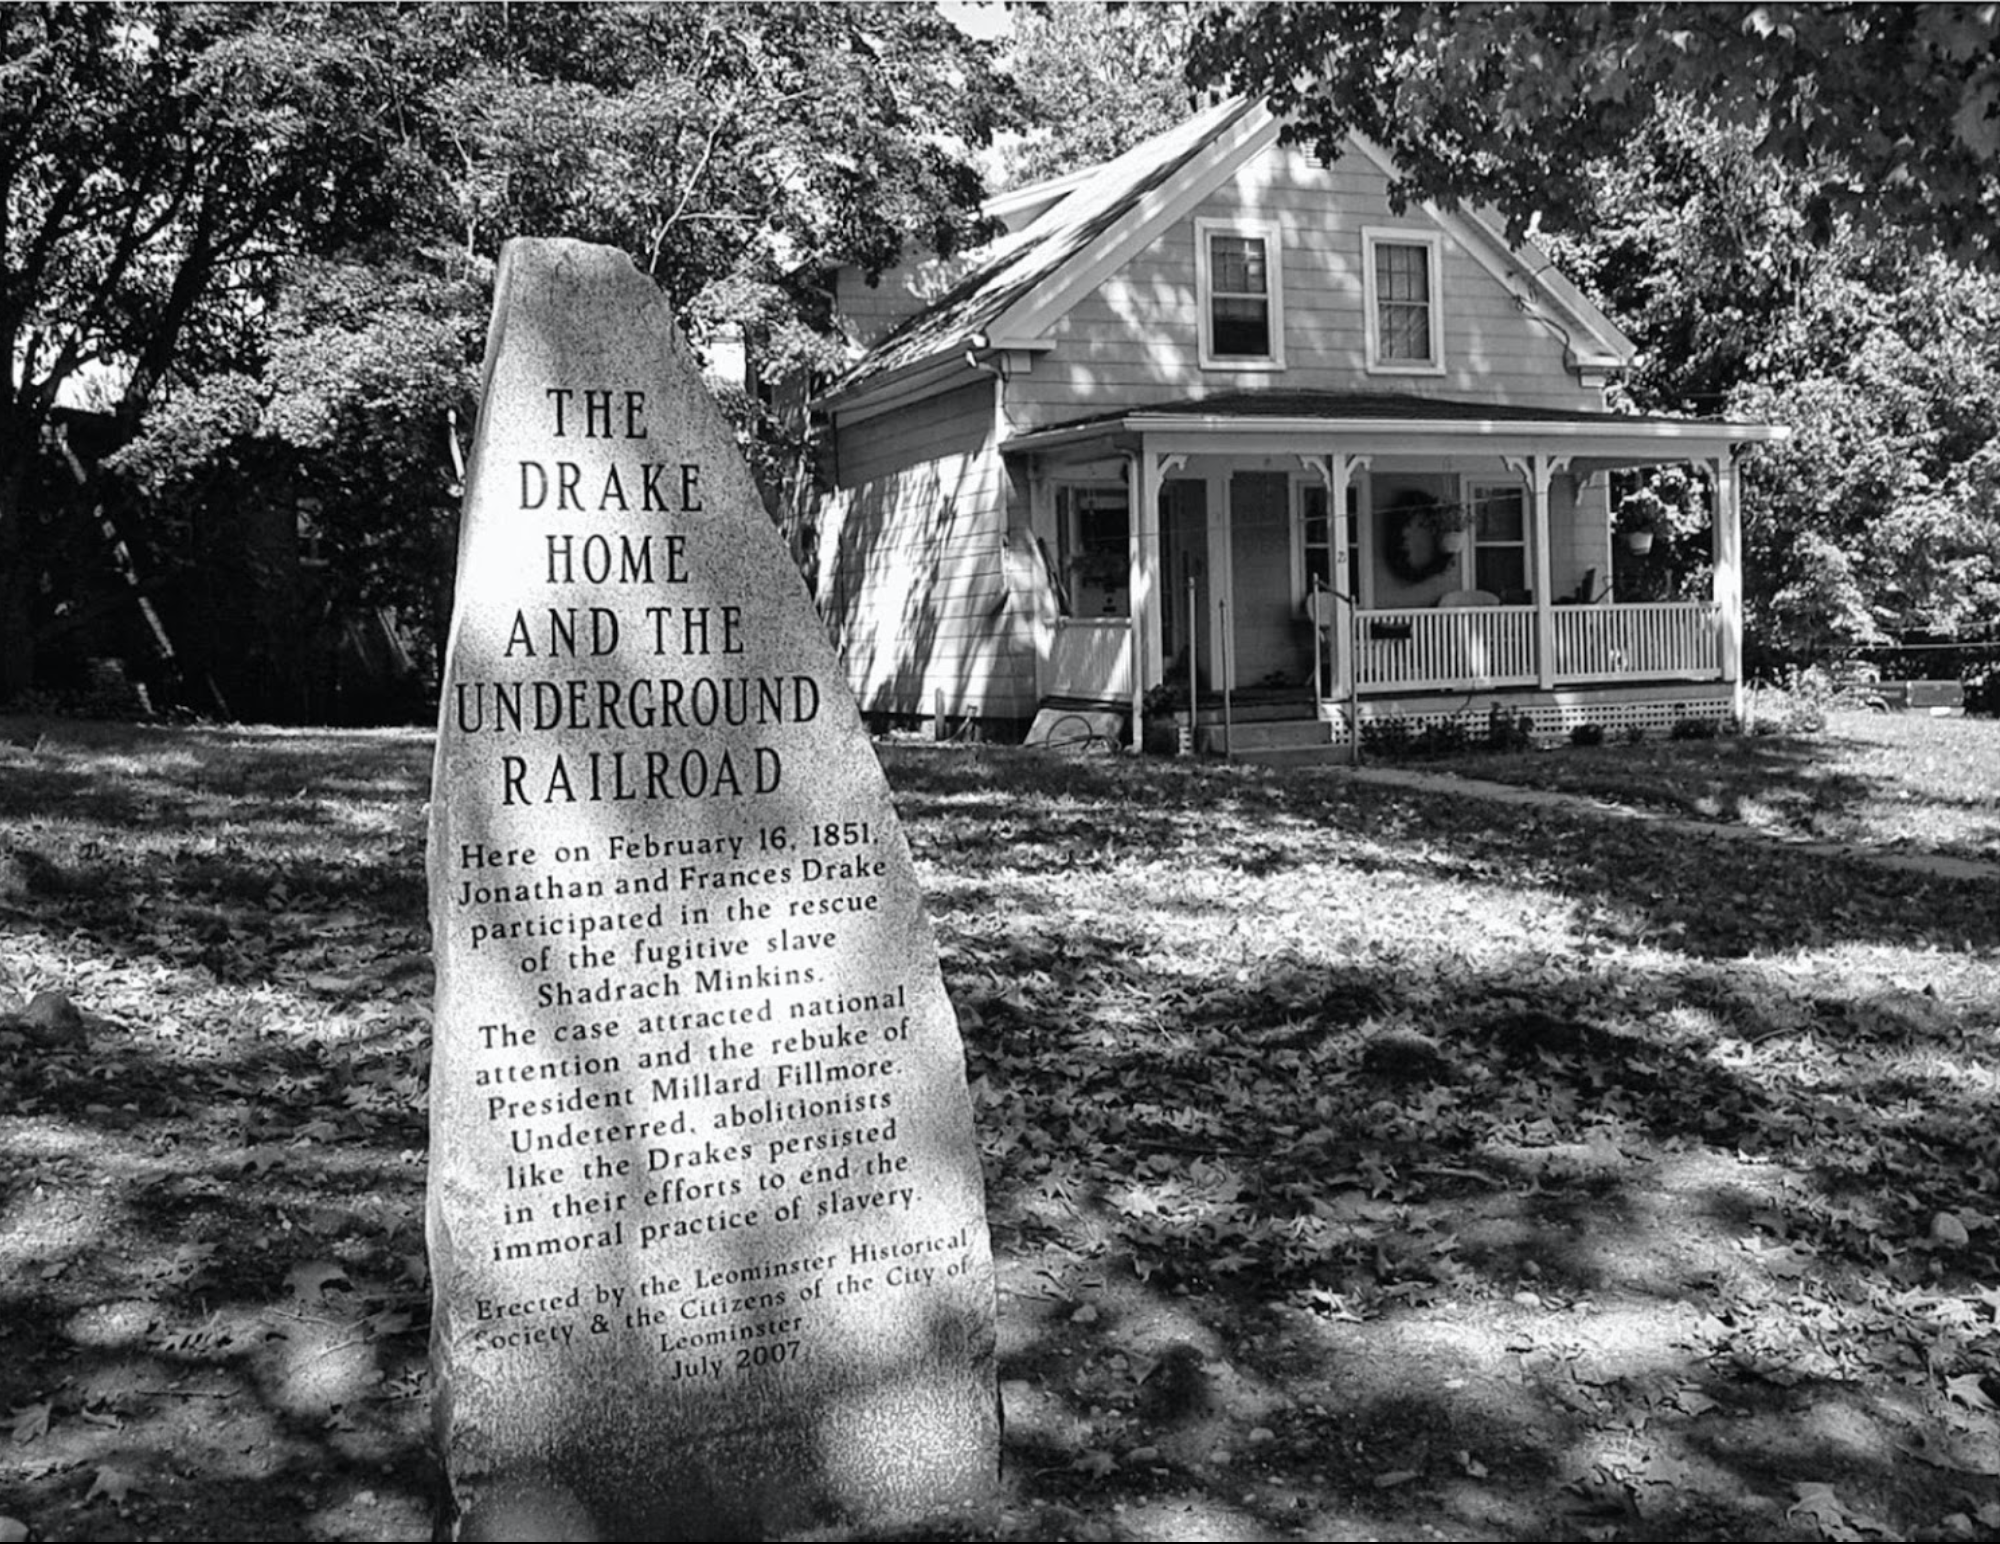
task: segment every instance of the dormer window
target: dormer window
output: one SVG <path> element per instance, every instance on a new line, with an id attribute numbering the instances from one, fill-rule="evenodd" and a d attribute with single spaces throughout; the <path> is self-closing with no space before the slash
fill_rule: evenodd
<path id="1" fill-rule="evenodd" d="M 1278 241 L 1273 227 L 1202 220 L 1196 222 L 1198 280 L 1200 289 L 1200 362 L 1203 368 L 1269 370 L 1283 368 L 1282 299 Z"/>
<path id="2" fill-rule="evenodd" d="M 1371 229 L 1363 232 L 1366 311 L 1367 367 L 1377 373 L 1442 374 L 1441 239 L 1422 232 L 1391 229 Z"/>

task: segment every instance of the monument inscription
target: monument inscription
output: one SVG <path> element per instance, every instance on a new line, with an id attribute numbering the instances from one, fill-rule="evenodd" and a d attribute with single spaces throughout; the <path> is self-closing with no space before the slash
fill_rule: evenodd
<path id="1" fill-rule="evenodd" d="M 438 982 L 431 1118 L 435 1416 L 457 1525 L 469 1537 L 547 1528 L 575 1536 L 697 1538 L 905 1524 L 986 1495 L 998 1466 L 991 1265 L 957 1029 L 889 793 L 807 596 L 655 288 L 619 253 L 577 243 L 516 241 L 503 252 L 465 514 L 436 762 L 429 861 Z"/>

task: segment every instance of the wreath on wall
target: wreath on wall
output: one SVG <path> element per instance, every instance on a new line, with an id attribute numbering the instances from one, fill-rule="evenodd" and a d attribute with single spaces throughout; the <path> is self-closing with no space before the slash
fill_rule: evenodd
<path id="1" fill-rule="evenodd" d="M 1422 584 L 1443 574 L 1456 562 L 1456 555 L 1444 550 L 1438 540 L 1435 516 L 1441 505 L 1432 495 L 1413 489 L 1402 492 L 1385 513 L 1384 559 L 1391 573 L 1406 585 Z"/>

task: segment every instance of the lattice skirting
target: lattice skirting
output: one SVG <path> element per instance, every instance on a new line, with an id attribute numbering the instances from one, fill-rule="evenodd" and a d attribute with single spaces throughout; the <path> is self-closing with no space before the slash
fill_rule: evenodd
<path id="1" fill-rule="evenodd" d="M 1726 690 L 1711 695 L 1646 700 L 1587 700 L 1550 703 L 1487 698 L 1463 707 L 1436 707 L 1362 702 L 1359 716 L 1364 727 L 1398 720 L 1414 732 L 1456 720 L 1474 740 L 1486 734 L 1494 705 L 1517 720 L 1524 714 L 1531 720 L 1536 741 L 1565 741 L 1576 727 L 1590 723 L 1601 727 L 1612 740 L 1634 727 L 1653 737 L 1665 737 L 1681 719 L 1701 719 L 1725 725 L 1733 712 L 1733 699 Z M 1346 743 L 1345 713 L 1336 716 L 1330 726 L 1334 743 Z"/>

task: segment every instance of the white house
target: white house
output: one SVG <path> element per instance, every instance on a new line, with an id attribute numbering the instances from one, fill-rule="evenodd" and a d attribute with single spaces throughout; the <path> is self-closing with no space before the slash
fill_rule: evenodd
<path id="1" fill-rule="evenodd" d="M 1631 342 L 1532 246 L 1511 247 L 1488 215 L 1390 206 L 1386 159 L 1357 138 L 1334 164 L 1278 142 L 1280 123 L 1259 103 L 1221 105 L 1101 166 L 1002 196 L 989 207 L 1008 230 L 980 252 L 889 274 L 877 288 L 842 272 L 835 304 L 861 356 L 816 405 L 829 432 L 817 592 L 864 711 L 891 717 L 1030 721 L 1047 706 L 1116 706 L 1137 740 L 1146 718 L 1187 700 L 1206 725 L 1226 694 L 1238 749 L 1332 746 L 1360 722 L 1527 714 L 1545 735 L 1579 723 L 1663 728 L 1679 717 L 1731 714 L 1741 688 L 1741 592 L 1736 453 L 1785 431 L 1768 425 L 1632 416 L 1607 410 L 1603 387 L 1633 356 Z M 1705 483 L 1713 516 L 1713 593 L 1700 600 L 1650 603 L 1616 595 L 1607 485 L 1615 472 L 1664 464 L 1691 466 Z"/>

